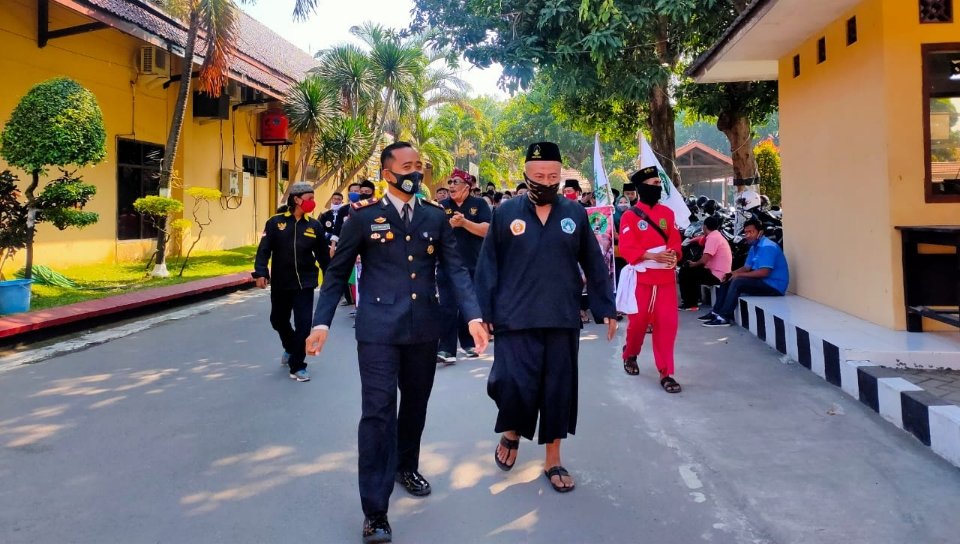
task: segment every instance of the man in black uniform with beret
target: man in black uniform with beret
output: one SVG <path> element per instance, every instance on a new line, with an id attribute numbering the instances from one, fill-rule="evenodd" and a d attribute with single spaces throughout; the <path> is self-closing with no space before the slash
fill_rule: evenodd
<path id="1" fill-rule="evenodd" d="M 613 290 L 608 274 L 608 269 L 584 208 L 578 202 L 559 197 L 561 157 L 556 143 L 542 142 L 530 145 L 526 158 L 524 177 L 529 189 L 526 198 L 511 199 L 496 210 L 482 247 L 476 274 L 477 293 L 484 319 L 496 333 L 495 358 L 488 380 L 488 392 L 499 408 L 495 431 L 503 433 L 494 460 L 502 470 L 510 470 L 515 465 L 520 435 L 532 441 L 539 420 L 538 442 L 546 445 L 544 472 L 556 492 L 566 492 L 574 489 L 574 482 L 560 461 L 560 440 L 575 432 L 577 413 L 577 361 L 581 323 L 579 308 L 582 284 L 580 266 L 585 273 L 592 312 L 608 324 L 607 338 L 612 341 L 617 327 Z"/>
<path id="2" fill-rule="evenodd" d="M 415 197 L 423 178 L 420 154 L 407 142 L 397 142 L 386 147 L 381 154 L 382 176 L 390 186 L 383 200 L 365 200 L 352 206 L 349 219 L 342 228 L 339 245 L 324 277 L 313 320 L 314 328 L 306 342 L 307 354 L 316 355 L 323 349 L 339 298 L 358 254 L 363 262 L 356 322 L 362 401 L 362 417 L 358 429 L 360 497 L 364 514 L 363 541 L 367 543 L 391 542 L 391 530 L 386 516 L 395 478 L 410 493 L 419 497 L 431 493 L 430 485 L 418 471 L 420 441 L 435 373 L 438 340 L 446 325 L 437 297 L 436 271 L 438 263 L 453 284 L 460 310 L 470 323 L 468 327 L 480 353 L 486 348 L 488 339 L 469 275 L 457 250 L 453 231 L 442 207 Z M 399 416 L 397 405 L 397 387 L 400 391 Z"/>

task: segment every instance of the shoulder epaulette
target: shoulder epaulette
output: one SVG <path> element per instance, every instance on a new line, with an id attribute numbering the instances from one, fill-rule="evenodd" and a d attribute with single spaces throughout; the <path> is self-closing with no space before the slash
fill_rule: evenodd
<path id="1" fill-rule="evenodd" d="M 365 199 L 351 205 L 351 208 L 357 210 L 364 208 L 377 203 L 379 199 L 375 198 Z"/>
<path id="2" fill-rule="evenodd" d="M 420 202 L 427 205 L 430 205 L 437 208 L 444 209 L 439 203 L 430 200 L 424 199 L 420 199 Z"/>

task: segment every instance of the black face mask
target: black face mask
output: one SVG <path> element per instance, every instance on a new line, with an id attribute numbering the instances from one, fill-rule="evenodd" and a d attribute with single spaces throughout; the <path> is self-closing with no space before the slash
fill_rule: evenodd
<path id="1" fill-rule="evenodd" d="M 641 184 L 637 186 L 638 192 L 638 200 L 651 207 L 655 205 L 659 202 L 662 195 L 662 187 L 658 185 Z"/>
<path id="2" fill-rule="evenodd" d="M 559 184 L 549 185 L 539 183 L 531 179 L 524 174 L 524 177 L 528 187 L 527 196 L 536 206 L 544 206 L 552 204 L 556 199 L 559 189 Z"/>
<path id="3" fill-rule="evenodd" d="M 396 182 L 390 182 L 388 179 L 388 183 L 403 193 L 410 195 L 414 195 L 418 193 L 423 179 L 423 173 L 415 171 L 405 174 L 399 174 L 390 170 L 390 171 L 396 179 Z"/>

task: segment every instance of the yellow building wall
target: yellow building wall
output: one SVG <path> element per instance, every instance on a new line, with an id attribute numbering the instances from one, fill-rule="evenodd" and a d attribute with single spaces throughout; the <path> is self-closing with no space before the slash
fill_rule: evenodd
<path id="1" fill-rule="evenodd" d="M 916 3 L 893 0 L 867 0 L 781 59 L 779 71 L 783 192 L 785 215 L 785 248 L 791 268 L 792 288 L 797 294 L 890 328 L 905 329 L 900 241 L 897 225 L 957 224 L 960 220 L 960 204 L 927 204 L 924 200 L 924 164 L 920 43 L 960 40 L 960 24 L 919 25 Z M 857 17 L 858 42 L 846 46 L 846 20 Z M 826 37 L 827 61 L 817 64 L 817 40 Z M 801 55 L 801 76 L 793 77 L 793 57 Z"/>
<path id="2" fill-rule="evenodd" d="M 96 185 L 97 193 L 87 206 L 87 210 L 100 213 L 99 223 L 86 228 L 60 231 L 48 224 L 39 225 L 35 247 L 35 263 L 55 267 L 77 264 L 130 261 L 149 257 L 154 244 L 152 240 L 117 241 L 117 138 L 132 139 L 161 146 L 165 144 L 178 84 L 162 89 L 163 80 L 141 77 L 137 73 L 137 54 L 143 43 L 112 28 L 53 40 L 44 48 L 38 48 L 36 40 L 37 3 L 33 0 L 4 0 L 0 5 L 0 71 L 5 79 L 0 91 L 0 123 L 5 123 L 19 100 L 35 84 L 57 76 L 66 76 L 74 79 L 94 93 L 103 112 L 107 135 L 107 158 L 102 164 L 78 170 L 87 182 Z M 242 155 L 267 157 L 269 177 L 255 180 L 253 194 L 245 195 L 241 202 L 231 201 L 229 205 L 238 209 L 225 210 L 218 201 L 211 206 L 212 223 L 206 229 L 197 250 L 220 249 L 256 244 L 264 222 L 273 214 L 278 171 L 273 147 L 255 146 L 258 112 L 242 109 L 231 113 L 232 119 L 222 124 L 191 119 L 192 104 L 188 104 L 181 145 L 175 165 L 181 185 L 219 188 L 222 140 L 224 168 L 242 167 Z M 51 28 L 61 28 L 91 21 L 52 2 L 50 8 Z M 192 219 L 193 198 L 185 196 L 181 187 L 174 189 L 173 196 L 185 200 L 184 218 Z M 23 265 L 24 252 L 20 252 L 19 259 L 7 268 L 8 272 Z M 21 189 L 26 186 L 28 174 L 14 169 L 21 179 Z M 174 62 L 173 73 L 179 73 L 180 62 Z M 292 151 L 285 151 L 283 159 L 292 158 Z M 0 169 L 8 167 L 0 158 Z"/>

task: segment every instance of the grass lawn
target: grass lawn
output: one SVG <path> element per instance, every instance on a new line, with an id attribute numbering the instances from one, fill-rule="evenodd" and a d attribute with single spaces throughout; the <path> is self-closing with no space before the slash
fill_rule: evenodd
<path id="1" fill-rule="evenodd" d="M 167 265 L 172 277 L 166 278 L 150 278 L 143 262 L 78 266 L 54 269 L 79 285 L 77 289 L 67 289 L 55 286 L 34 284 L 32 288 L 31 310 L 35 310 L 95 299 L 142 289 L 158 287 L 218 276 L 253 270 L 253 263 L 256 251 L 255 245 L 227 250 L 211 252 L 196 252 L 191 256 L 183 275 L 179 277 L 180 264 L 177 258 L 168 258 Z"/>

